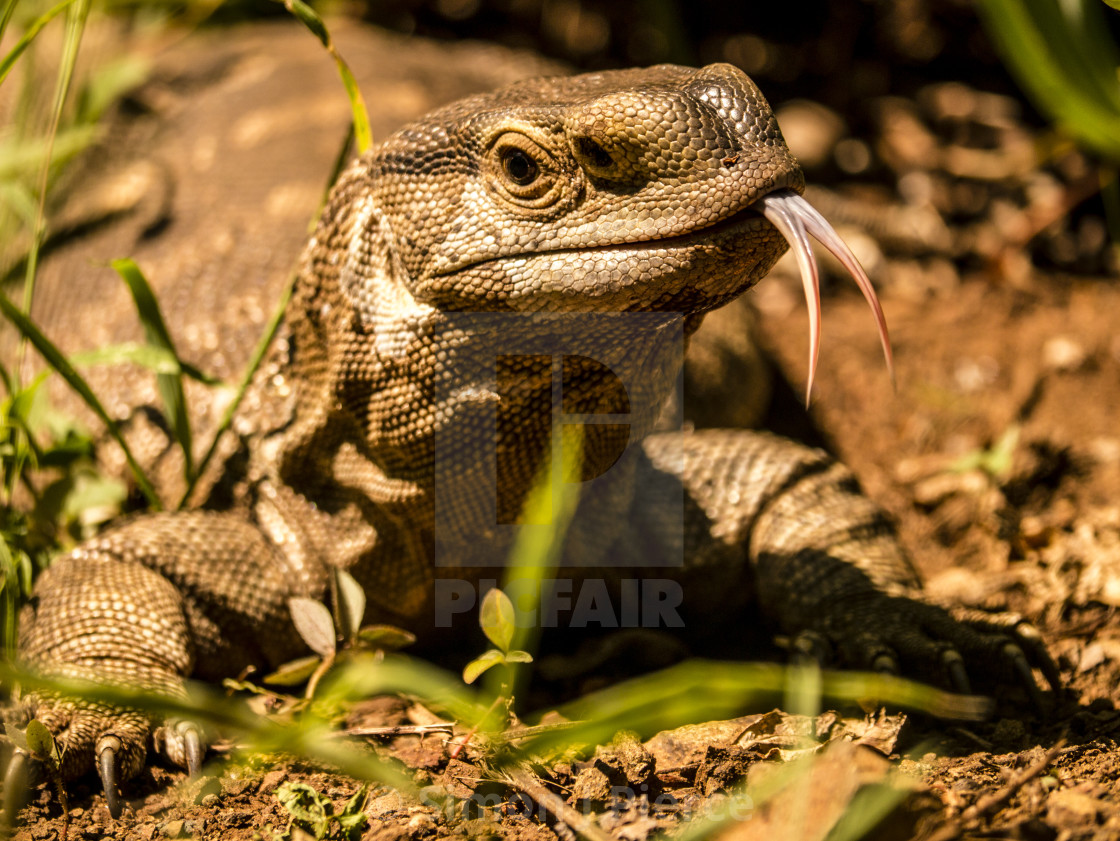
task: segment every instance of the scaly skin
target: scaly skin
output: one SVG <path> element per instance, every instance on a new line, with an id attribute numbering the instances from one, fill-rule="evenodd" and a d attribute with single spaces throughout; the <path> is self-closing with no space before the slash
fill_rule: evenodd
<path id="1" fill-rule="evenodd" d="M 688 606 L 760 616 L 816 654 L 860 667 L 895 668 L 964 686 L 959 651 L 971 668 L 1023 669 L 1022 648 L 1053 677 L 1052 664 L 1030 630 L 1008 615 L 961 622 L 921 599 L 919 582 L 884 516 L 861 495 L 851 474 L 822 453 L 760 433 L 719 431 L 688 434 L 653 432 L 662 405 L 674 387 L 688 339 L 705 315 L 761 280 L 787 245 L 751 205 L 777 189 L 802 189 L 802 177 L 762 96 L 746 76 L 726 64 L 697 70 L 668 66 L 526 82 L 450 105 L 403 129 L 353 164 L 340 180 L 304 255 L 297 287 L 270 359 L 235 427 L 248 458 L 230 460 L 210 499 L 230 502 L 224 510 L 137 517 L 81 547 L 46 572 L 21 620 L 21 654 L 28 664 L 49 674 L 82 675 L 179 692 L 187 675 L 215 679 L 253 665 L 267 669 L 302 652 L 286 610 L 290 596 L 325 597 L 330 567 L 347 568 L 367 589 L 367 622 L 391 622 L 424 634 L 433 630 L 435 578 L 475 580 L 506 557 L 510 527 L 549 445 L 554 410 L 586 424 L 585 490 L 564 551 L 581 576 L 678 578 Z M 140 716 L 33 695 L 24 702 L 67 743 L 65 777 L 108 763 L 125 779 L 144 765 L 149 723 Z M 188 751 L 180 727 L 159 741 L 180 762 Z"/>

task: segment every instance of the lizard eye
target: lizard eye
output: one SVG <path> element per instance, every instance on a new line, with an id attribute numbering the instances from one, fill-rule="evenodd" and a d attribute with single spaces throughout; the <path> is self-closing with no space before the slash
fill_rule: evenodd
<path id="1" fill-rule="evenodd" d="M 497 195 L 521 210 L 539 210 L 550 207 L 564 195 L 564 182 L 557 174 L 562 170 L 556 159 L 545 145 L 525 132 L 507 129 L 494 137 L 487 145 L 485 156 L 485 167 L 488 178 Z"/>
<path id="2" fill-rule="evenodd" d="M 514 184 L 522 187 L 527 186 L 537 179 L 540 171 L 536 162 L 522 149 L 515 147 L 508 147 L 501 152 L 501 164 L 503 172 L 508 179 Z"/>

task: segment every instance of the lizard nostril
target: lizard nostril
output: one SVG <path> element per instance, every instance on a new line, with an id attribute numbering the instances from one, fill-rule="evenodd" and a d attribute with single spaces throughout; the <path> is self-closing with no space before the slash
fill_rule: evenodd
<path id="1" fill-rule="evenodd" d="M 612 156 L 595 140 L 589 137 L 578 137 L 574 144 L 577 156 L 585 163 L 597 169 L 606 169 L 611 167 L 614 162 Z"/>

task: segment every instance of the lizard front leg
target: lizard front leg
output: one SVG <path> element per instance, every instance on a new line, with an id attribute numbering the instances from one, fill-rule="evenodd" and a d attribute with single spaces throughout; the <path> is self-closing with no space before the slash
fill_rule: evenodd
<path id="1" fill-rule="evenodd" d="M 33 598 L 20 617 L 20 655 L 25 664 L 46 676 L 126 685 L 155 692 L 183 694 L 183 679 L 192 675 L 209 679 L 236 674 L 248 666 L 265 667 L 289 659 L 303 647 L 290 621 L 287 605 L 292 587 L 284 558 L 250 521 L 234 514 L 194 512 L 140 516 L 79 547 L 43 572 Z M 64 747 L 61 775 L 68 780 L 98 767 L 112 813 L 120 813 L 115 784 L 136 774 L 144 765 L 150 739 L 172 760 L 195 772 L 201 760 L 199 731 L 188 723 L 167 723 L 153 731 L 153 723 L 144 713 L 46 693 L 32 693 L 21 699 L 27 714 L 43 721 Z"/>
<path id="2" fill-rule="evenodd" d="M 683 451 L 682 480 L 686 494 L 695 504 L 693 517 L 704 517 L 703 527 L 685 530 L 704 535 L 687 563 L 746 563 L 755 600 L 766 621 L 793 639 L 793 651 L 850 666 L 905 674 L 950 685 L 957 691 L 970 692 L 969 672 L 1020 681 L 1038 707 L 1042 705 L 1031 667 L 1038 667 L 1056 692 L 1060 684 L 1058 671 L 1035 629 L 1016 615 L 943 607 L 929 601 L 887 515 L 862 493 L 852 473 L 825 453 L 769 434 L 726 430 L 707 430 L 684 435 L 679 446 L 668 436 L 654 436 L 645 443 L 655 467 L 673 469 L 669 453 Z"/>

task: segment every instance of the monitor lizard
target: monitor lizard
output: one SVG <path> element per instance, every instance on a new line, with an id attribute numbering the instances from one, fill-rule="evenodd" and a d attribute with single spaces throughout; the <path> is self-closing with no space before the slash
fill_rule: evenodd
<path id="1" fill-rule="evenodd" d="M 586 423 L 582 468 L 586 489 L 563 548 L 572 575 L 618 581 L 648 576 L 677 579 L 688 606 L 760 617 L 820 660 L 931 677 L 967 691 L 969 669 L 1019 678 L 1036 696 L 1032 664 L 1056 687 L 1057 673 L 1036 630 L 1016 616 L 958 611 L 930 603 L 886 516 L 861 493 L 851 472 L 822 452 L 766 434 L 734 430 L 660 432 L 659 409 L 675 387 L 686 345 L 706 313 L 738 297 L 764 277 L 790 241 L 803 263 L 814 326 L 819 323 L 806 230 L 844 257 L 876 308 L 869 281 L 800 194 L 804 180 L 767 103 L 750 79 L 729 64 L 696 69 L 666 66 L 527 81 L 443 107 L 402 129 L 353 163 L 340 178 L 305 252 L 284 325 L 237 420 L 235 445 L 196 511 L 137 515 L 83 544 L 45 571 L 21 617 L 20 654 L 26 664 L 48 675 L 124 683 L 174 694 L 187 676 L 210 680 L 287 661 L 305 650 L 287 611 L 292 596 L 325 597 L 331 567 L 347 569 L 368 591 L 367 619 L 433 633 L 437 579 L 476 582 L 502 563 L 515 517 L 549 448 L 556 394 L 564 414 Z M 116 786 L 142 769 L 150 744 L 194 772 L 203 753 L 200 732 L 189 722 L 159 724 L 136 712 L 32 692 L 20 702 L 65 742 L 63 777 L 99 770 L 112 814 L 122 809 Z"/>

